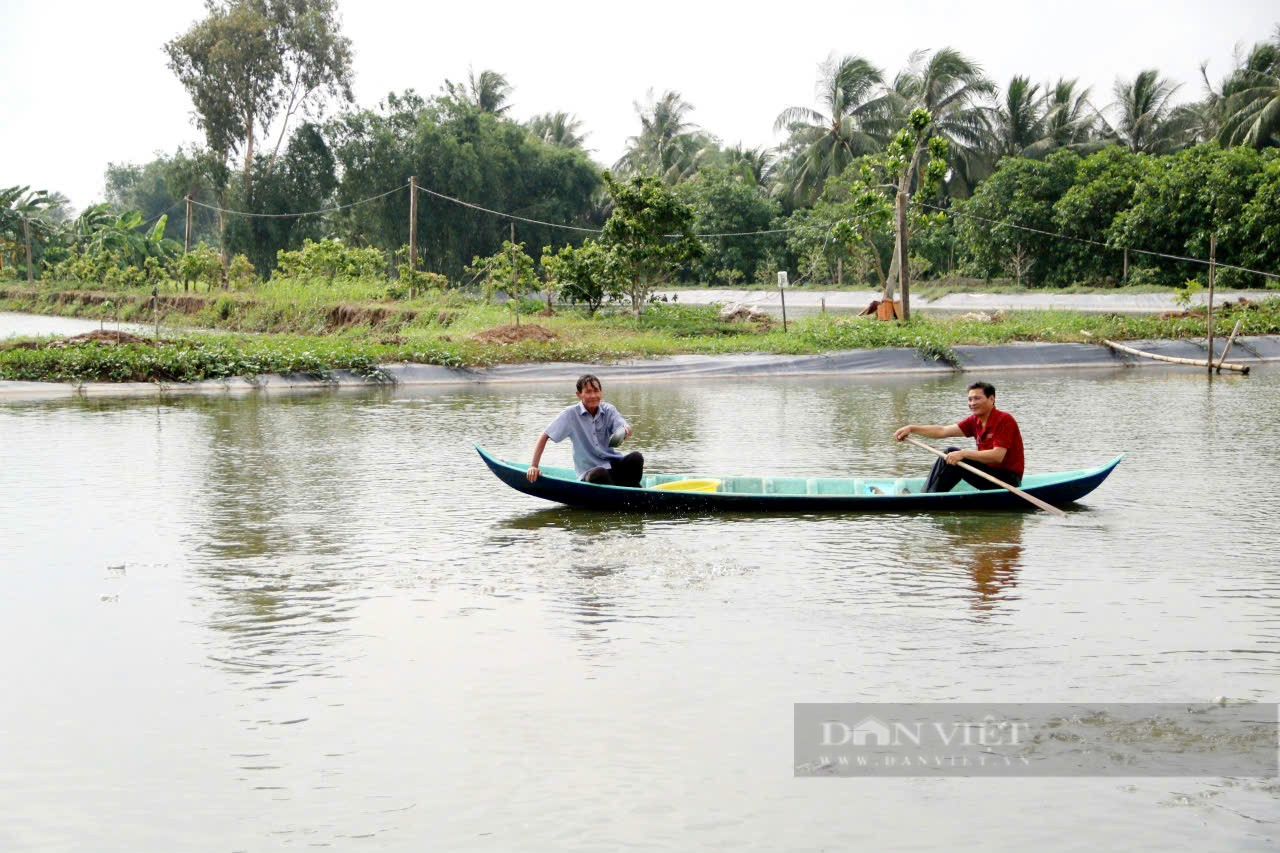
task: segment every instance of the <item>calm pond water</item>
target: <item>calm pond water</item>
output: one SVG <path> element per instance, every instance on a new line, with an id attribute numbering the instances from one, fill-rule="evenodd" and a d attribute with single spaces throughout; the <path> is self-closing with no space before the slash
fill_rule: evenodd
<path id="1" fill-rule="evenodd" d="M 1275 703 L 1280 692 L 1279 449 L 1271 433 L 1280 421 L 1280 373 L 1264 368 L 1248 378 L 1160 370 L 996 376 L 1002 406 L 1019 416 L 1033 470 L 1091 466 L 1128 452 L 1117 473 L 1064 521 L 1040 514 L 626 517 L 560 509 L 508 490 L 485 470 L 470 443 L 519 459 L 572 391 L 565 385 L 331 393 L 308 396 L 0 403 L 0 633 L 7 699 L 0 705 L 0 850 L 578 850 L 643 849 L 1272 850 L 1280 847 L 1276 781 L 1213 779 L 794 779 L 792 703 L 817 701 L 1206 702 L 1217 696 Z M 888 438 L 895 425 L 960 418 L 967 377 L 608 384 L 605 395 L 631 418 L 651 469 L 780 474 L 919 474 L 931 459 Z M 549 449 L 547 465 L 567 462 L 567 445 Z"/>
<path id="2" fill-rule="evenodd" d="M 67 317 L 60 317 L 9 312 L 0 312 L 0 339 L 23 336 L 74 335 L 101 329 L 122 331 L 137 334 L 148 331 L 152 328 L 136 324 Z"/>

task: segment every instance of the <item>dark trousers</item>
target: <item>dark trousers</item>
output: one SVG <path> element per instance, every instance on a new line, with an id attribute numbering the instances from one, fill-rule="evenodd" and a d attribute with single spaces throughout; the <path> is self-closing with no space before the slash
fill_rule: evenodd
<path id="1" fill-rule="evenodd" d="M 993 483 L 956 465 L 949 465 L 943 458 L 938 458 L 934 464 L 924 489 L 927 493 L 950 492 L 962 479 L 978 490 L 989 490 L 1000 488 Z M 991 475 L 1004 482 L 1014 486 L 1021 486 L 1021 475 L 1007 469 L 994 467 L 971 460 L 964 460 L 966 464 Z M 949 453 L 959 448 L 949 447 L 944 451 Z"/>
<path id="2" fill-rule="evenodd" d="M 643 471 L 644 460 L 641 452 L 631 452 L 620 459 L 613 461 L 610 468 L 596 467 L 589 470 L 583 477 L 583 481 L 591 483 L 629 487 L 639 487 Z"/>

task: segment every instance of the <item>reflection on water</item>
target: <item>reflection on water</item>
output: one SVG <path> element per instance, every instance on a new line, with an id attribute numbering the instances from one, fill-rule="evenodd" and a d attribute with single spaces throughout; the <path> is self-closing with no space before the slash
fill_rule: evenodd
<path id="1" fill-rule="evenodd" d="M 1003 603 L 1017 600 L 1015 589 L 1024 553 L 1022 535 L 1025 513 L 999 513 L 960 515 L 939 515 L 933 519 L 950 543 L 954 561 L 967 568 L 972 580 L 972 589 L 975 595 L 972 605 L 975 612 L 988 613 Z"/>
<path id="2" fill-rule="evenodd" d="M 1274 826 L 1240 817 L 1273 812 L 1275 791 L 1250 782 L 1187 781 L 1187 808 L 1170 808 L 1167 788 L 1079 780 L 886 782 L 877 788 L 877 821 L 867 821 L 840 783 L 797 784 L 788 771 L 793 701 L 1145 701 L 1272 700 L 1280 669 L 1280 582 L 1271 567 L 1279 506 L 1280 447 L 1241 440 L 1280 412 L 1280 381 L 1265 371 L 1242 380 L 1135 370 L 1113 374 L 1031 374 L 999 380 L 1000 403 L 1021 421 L 1031 470 L 1081 468 L 1130 451 L 1115 475 L 1064 521 L 1038 513 L 623 515 L 565 509 L 510 491 L 488 473 L 470 445 L 481 444 L 503 458 L 527 459 L 540 429 L 573 398 L 570 385 L 138 401 L 78 400 L 0 405 L 0 640 L 10 650 L 8 688 L 19 700 L 0 705 L 0 730 L 10 732 L 0 791 L 10 808 L 0 847 L 162 849 L 183 836 L 220 850 L 292 846 L 596 849 L 643 842 L 648 848 L 937 847 L 936 838 L 979 838 L 996 825 L 1009 849 L 1115 845 L 1168 849 L 1276 846 Z M 968 376 L 612 384 L 604 370 L 607 397 L 637 426 L 632 441 L 653 470 L 809 476 L 921 476 L 932 458 L 890 440 L 897 425 L 962 418 Z M 567 444 L 548 448 L 547 465 L 568 463 Z M 1151 429 L 1153 410 L 1178 413 Z"/>

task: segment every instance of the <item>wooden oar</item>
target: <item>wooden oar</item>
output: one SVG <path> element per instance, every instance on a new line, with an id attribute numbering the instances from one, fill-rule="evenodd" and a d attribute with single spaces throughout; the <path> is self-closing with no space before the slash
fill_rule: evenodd
<path id="1" fill-rule="evenodd" d="M 1037 507 L 1060 517 L 1065 517 L 1066 513 L 1046 502 L 963 461 L 955 462 L 955 464 L 1015 494 L 1031 503 Z M 907 435 L 905 441 L 945 459 L 947 454 L 932 446 Z"/>

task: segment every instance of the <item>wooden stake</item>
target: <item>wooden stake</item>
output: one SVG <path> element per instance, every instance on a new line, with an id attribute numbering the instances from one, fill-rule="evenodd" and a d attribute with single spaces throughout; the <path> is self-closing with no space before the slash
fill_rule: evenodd
<path id="1" fill-rule="evenodd" d="M 515 325 L 519 327 L 519 306 L 518 283 L 515 249 L 515 240 L 514 221 L 510 225 L 510 235 L 512 275 L 512 290 L 511 297 L 513 301 L 515 316 Z"/>
<path id="2" fill-rule="evenodd" d="M 1216 235 L 1210 235 L 1209 288 L 1207 306 L 1207 315 L 1208 339 L 1207 348 L 1208 352 L 1207 361 L 1207 373 L 1212 376 L 1213 370 L 1212 361 L 1214 336 L 1213 331 L 1213 304 L 1215 281 L 1216 249 Z"/>
<path id="3" fill-rule="evenodd" d="M 1228 338 L 1224 351 L 1219 359 L 1216 369 L 1221 372 L 1223 365 L 1231 347 L 1234 339 L 1242 324 L 1242 320 L 1237 320 L 1233 329 Z"/>

